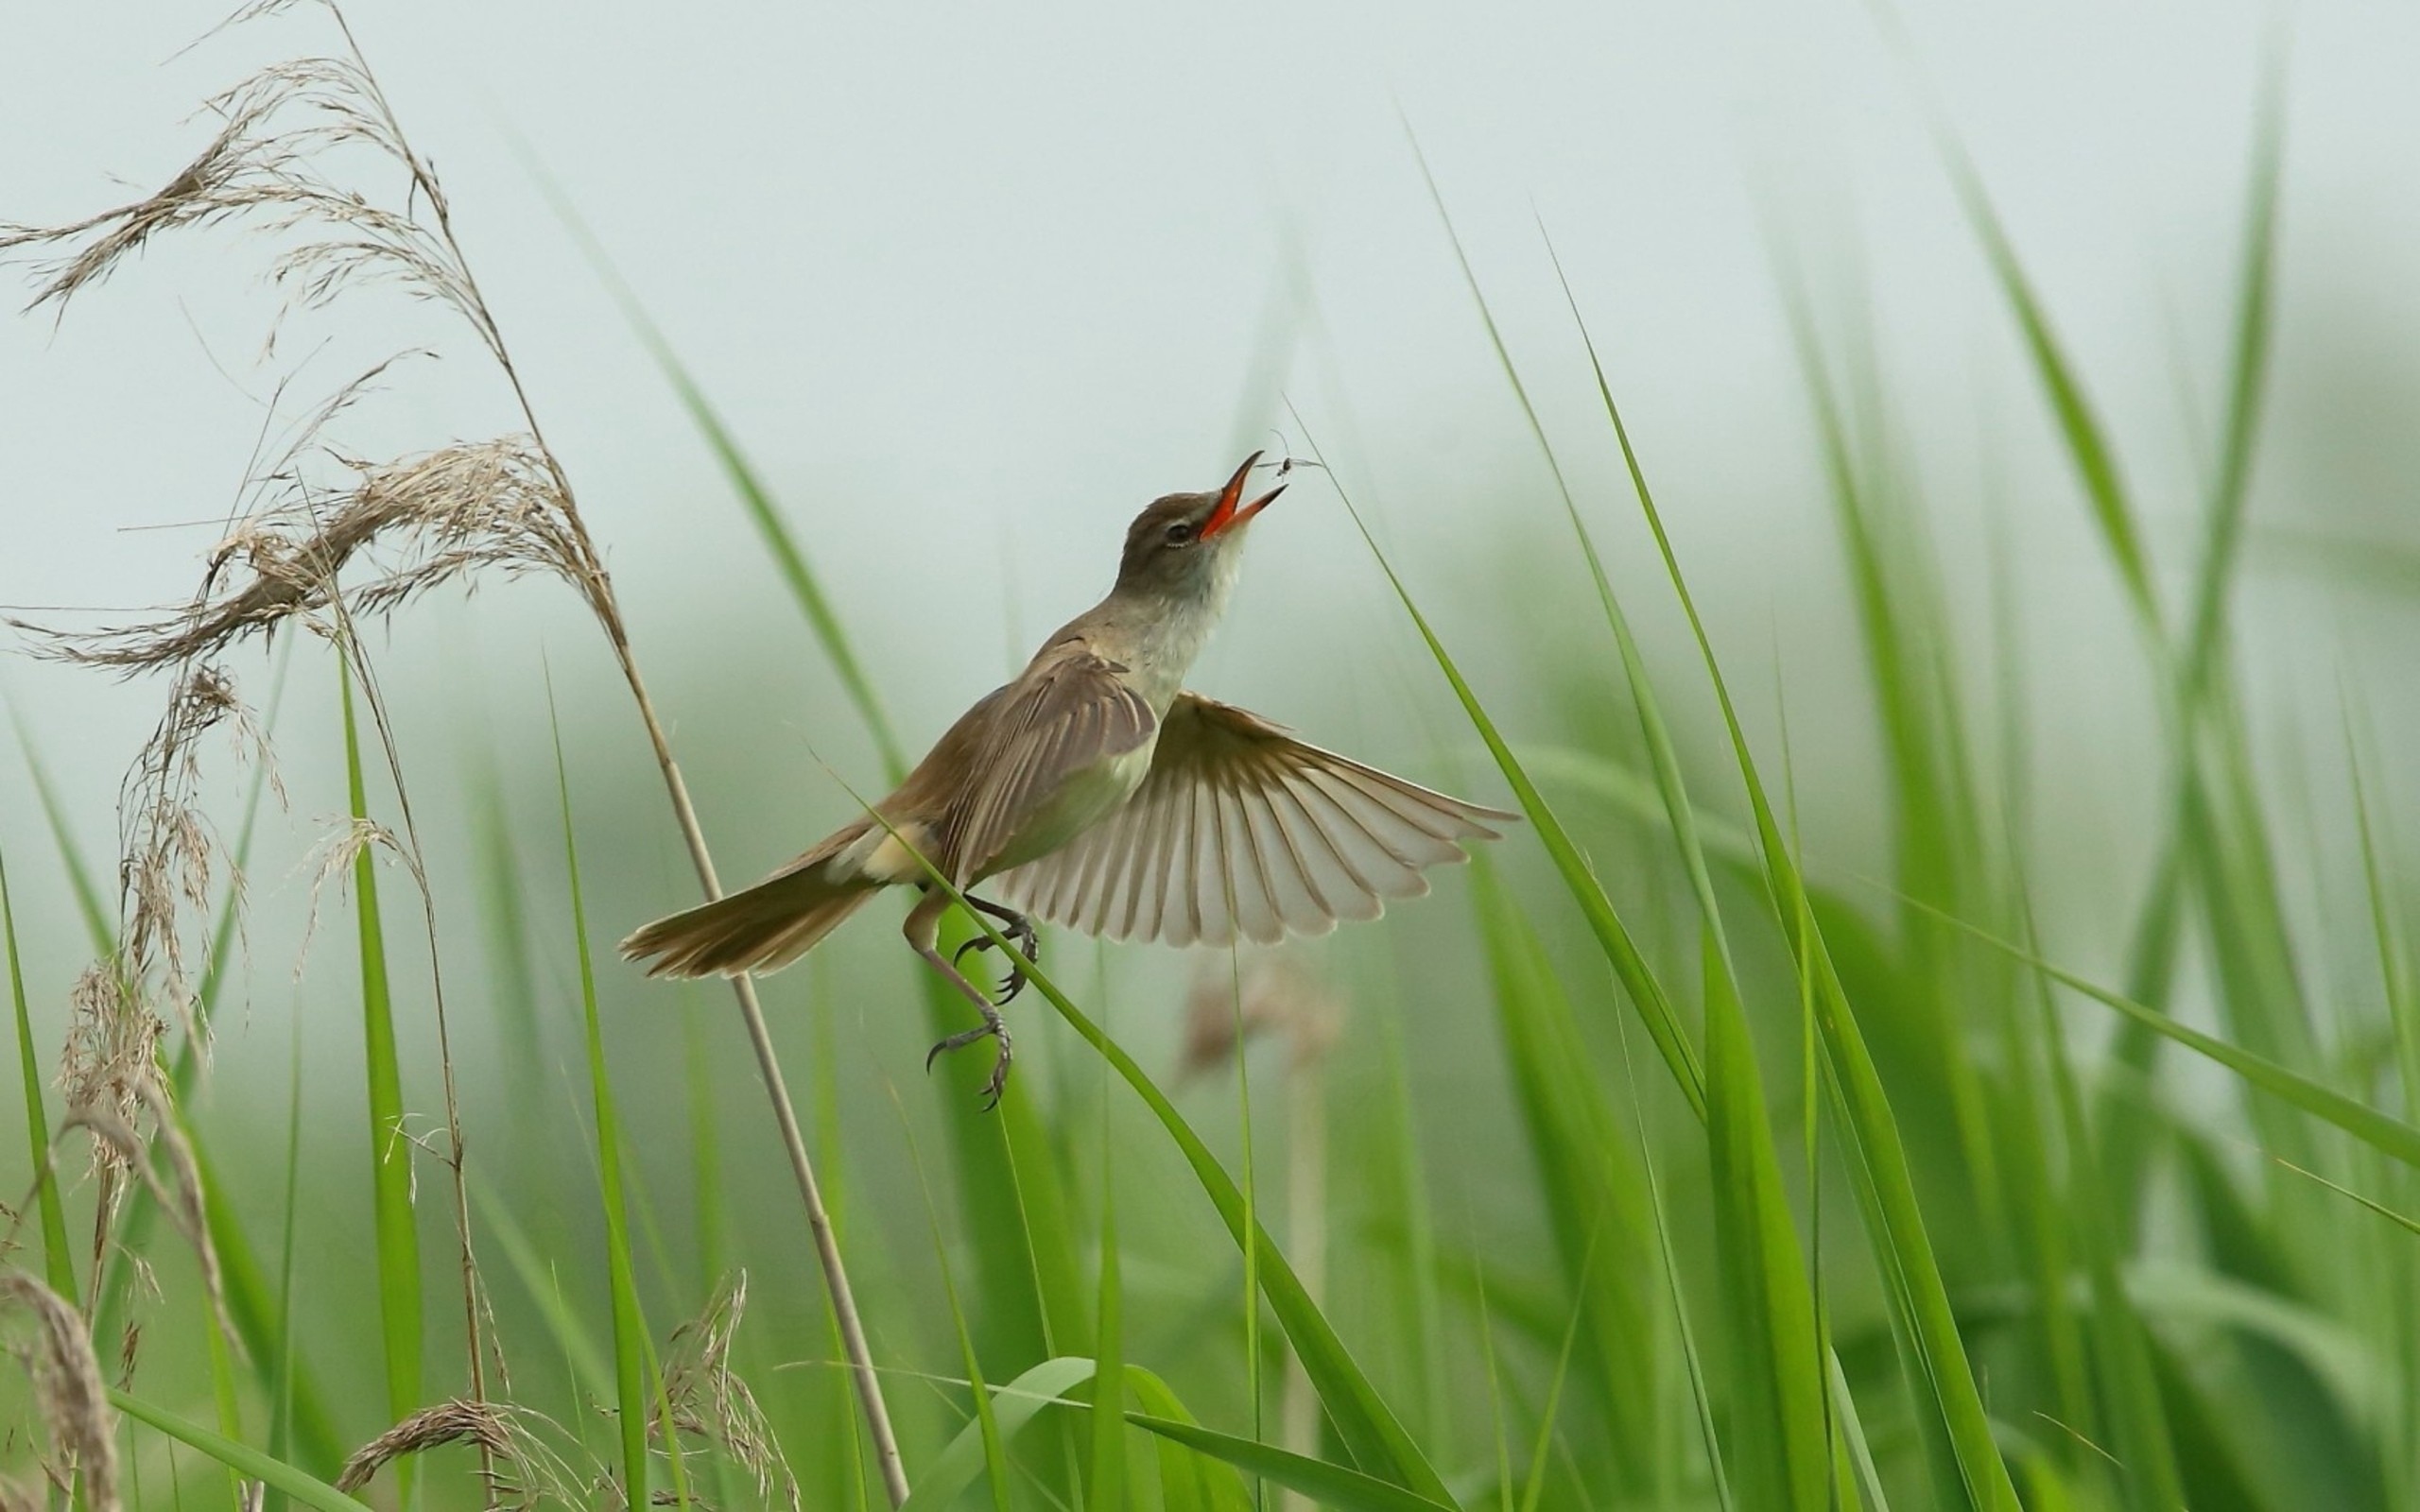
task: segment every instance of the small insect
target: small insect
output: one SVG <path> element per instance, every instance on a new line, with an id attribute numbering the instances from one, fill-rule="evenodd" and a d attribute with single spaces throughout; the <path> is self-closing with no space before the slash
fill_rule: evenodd
<path id="1" fill-rule="evenodd" d="M 1277 477 L 1284 480 L 1297 468 L 1317 468 L 1324 470 L 1324 464 L 1314 459 L 1296 457 L 1291 454 L 1290 447 L 1282 432 L 1272 428 L 1269 434 L 1279 443 L 1277 448 L 1281 453 L 1281 459 L 1274 464 Z"/>

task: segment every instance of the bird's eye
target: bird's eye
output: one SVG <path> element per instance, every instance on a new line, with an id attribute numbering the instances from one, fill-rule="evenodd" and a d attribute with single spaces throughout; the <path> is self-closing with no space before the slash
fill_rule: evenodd
<path id="1" fill-rule="evenodd" d="M 1183 546 L 1191 542 L 1195 535 L 1195 527 L 1189 524 L 1179 522 L 1168 526 L 1164 537 L 1169 545 Z"/>

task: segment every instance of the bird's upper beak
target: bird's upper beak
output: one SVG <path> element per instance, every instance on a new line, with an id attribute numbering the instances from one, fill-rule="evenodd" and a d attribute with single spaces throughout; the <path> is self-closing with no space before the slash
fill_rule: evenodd
<path id="1" fill-rule="evenodd" d="M 1283 492 L 1286 486 L 1281 485 L 1246 505 L 1237 507 L 1245 483 L 1264 454 L 1256 451 L 1244 461 L 1221 490 L 1217 506 L 1201 528 L 1200 539 L 1208 540 L 1231 528 L 1245 524 Z"/>

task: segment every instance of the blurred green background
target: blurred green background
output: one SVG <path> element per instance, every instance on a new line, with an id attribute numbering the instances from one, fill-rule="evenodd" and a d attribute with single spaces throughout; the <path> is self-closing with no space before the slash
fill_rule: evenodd
<path id="1" fill-rule="evenodd" d="M 593 232 L 744 454 L 912 754 L 1107 585 L 1126 520 L 1160 492 L 1216 482 L 1243 452 L 1318 448 L 1257 533 L 1231 617 L 1193 685 L 1311 739 L 1493 804 L 1511 783 L 1346 512 L 1348 495 L 1535 790 L 1531 819 L 1432 896 L 1280 955 L 1159 952 L 1046 935 L 1045 964 L 1119 1041 L 1264 1218 L 1357 1367 L 1315 1390 L 1288 1378 L 1289 1323 L 1244 1301 L 1270 1258 L 1231 1240 L 1201 1181 L 1135 1094 L 1035 991 L 1013 1009 L 1015 1091 L 1002 1115 L 975 1111 L 979 1065 L 921 1070 L 932 1017 L 882 902 L 763 992 L 841 1233 L 913 1481 L 970 1463 L 964 1503 L 1069 1506 L 1275 1503 L 1270 1479 L 1046 1412 L 1012 1448 L 983 1452 L 968 1361 L 994 1389 L 1048 1358 L 1121 1356 L 1234 1441 L 1260 1440 L 1465 1506 L 2408 1506 L 2420 1497 L 2420 1018 L 2410 981 L 2406 764 L 2420 305 L 2409 17 L 2240 9 L 2111 15 L 1449 7 L 1141 17 L 1085 10 L 597 15 L 562 6 L 423 7 L 353 19 L 416 145 L 443 176 L 470 255 L 616 581 L 727 883 L 786 861 L 884 780 L 872 733 L 735 487 L 601 275 L 548 202 L 557 192 Z M 806 1231 L 728 993 L 640 982 L 609 942 L 695 894 L 646 744 L 596 627 L 559 585 L 485 581 L 365 629 L 425 856 L 475 1244 L 508 1367 L 489 1384 L 524 1407 L 595 1503 L 622 1470 L 596 1112 L 562 822 L 568 802 L 631 1214 L 643 1324 L 662 1363 L 743 1268 L 749 1298 L 729 1362 L 761 1402 L 807 1506 L 876 1504 Z M 213 1177 L 248 1356 L 216 1358 L 190 1252 L 163 1224 L 141 1288 L 95 1331 L 114 1369 L 128 1321 L 142 1325 L 129 1391 L 323 1478 L 394 1419 L 392 1320 L 381 1317 L 356 898 L 322 858 L 346 827 L 338 667 L 323 643 L 228 660 L 244 694 L 271 713 L 283 800 L 246 817 L 253 768 L 207 746 L 203 804 L 221 838 L 253 837 L 206 1066 L 185 1110 Z M 384 353 L 427 345 L 346 421 L 352 455 L 390 456 L 515 423 L 493 369 L 442 313 L 368 290 L 279 329 L 261 249 L 224 232 L 163 243 L 54 321 L 38 311 L 0 335 L 0 605 L 42 623 L 111 623 L 189 593 L 260 438 L 301 403 Z M 331 45 L 309 9 L 231 30 L 160 67 L 198 24 L 174 7 L 95 29 L 69 15 L 19 17 L 0 64 L 0 213 L 62 221 L 131 197 L 190 156 L 195 99 L 289 53 Z M 46 1078 L 106 924 L 122 775 L 165 688 L 12 654 L 0 823 L 35 1068 Z M 406 870 L 378 865 L 406 1130 L 443 1132 L 428 940 Z M 449 1177 L 416 1160 L 421 1401 L 463 1389 Z M 1756 818 L 1540 222 L 1604 369 L 1787 843 L 1755 845 Z M 147 1427 L 123 1437 L 134 1505 L 225 1505 L 230 1479 Z M 1943 913 L 2262 1058 L 2226 1070 L 1942 920 Z M 656 1492 L 745 1506 L 778 1496 L 704 1442 Z M 375 1503 L 477 1504 L 465 1450 L 365 1492 Z M 1640 1020 L 1667 996 L 1707 1091 L 1703 1126 Z M 85 1297 L 95 1188 L 63 1140 L 65 1220 Z M 1695 886 L 1647 726 L 1685 780 L 1708 861 Z M 1188 1063 L 1200 1036 L 1243 1012 L 1275 1021 L 1234 1060 Z M 1418 1465 L 1376 1453 L 1344 1418 L 1383 1403 Z M 0 1142 L 0 1201 L 32 1186 L 23 1142 Z M 1604 920 L 1636 938 L 1635 974 L 1609 956 Z M 400 822 L 373 751 L 366 807 Z"/>

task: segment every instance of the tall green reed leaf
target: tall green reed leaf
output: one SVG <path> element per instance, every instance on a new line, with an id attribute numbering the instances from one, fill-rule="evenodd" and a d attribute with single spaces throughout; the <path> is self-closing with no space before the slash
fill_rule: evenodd
<path id="1" fill-rule="evenodd" d="M 35 1048 L 4 857 L 0 854 L 0 944 L 5 944 L 20 1060 L 29 1168 L 34 1173 L 39 1223 L 43 1244 L 45 1280 L 51 1290 L 76 1306 L 79 1296 L 72 1253 L 70 1249 L 43 1093 L 43 1079 Z"/>
<path id="2" fill-rule="evenodd" d="M 1827 1506 L 1831 1472 L 1821 1354 L 1803 1254 L 1784 1190 L 1747 1023 L 1722 952 L 1709 928 L 1703 952 L 1710 1115 L 1708 1130 L 1716 1245 L 1731 1348 L 1733 1458 L 1741 1498 L 1748 1506 L 1817 1512 Z"/>
<path id="3" fill-rule="evenodd" d="M 423 1405 L 423 1302 L 411 1164 L 415 1145 L 406 1127 L 400 1065 L 379 906 L 376 871 L 350 661 L 340 650 L 338 663 L 349 811 L 356 830 L 352 865 L 357 929 L 369 1131 L 372 1156 L 380 1331 L 389 1421 L 400 1421 Z M 412 1504 L 413 1466 L 408 1458 L 396 1467 L 401 1502 Z"/>
<path id="4" fill-rule="evenodd" d="M 618 1117 L 606 1061 L 572 809 L 558 720 L 552 729 L 575 947 L 579 968 L 587 1063 L 605 1225 L 616 1408 L 626 1503 L 633 1508 L 649 1504 L 648 1429 L 650 1400 L 647 1323 L 637 1294 L 631 1247 Z M 665 1428 L 668 1449 L 678 1456 L 677 1429 L 667 1417 Z"/>

